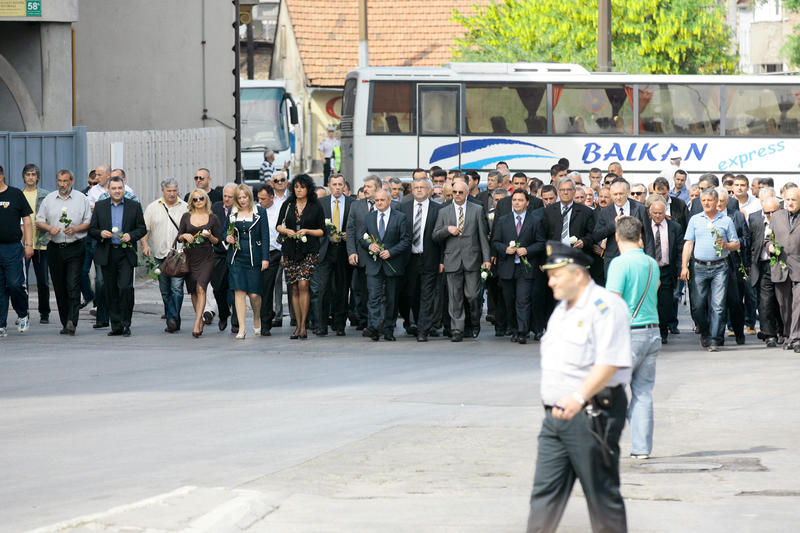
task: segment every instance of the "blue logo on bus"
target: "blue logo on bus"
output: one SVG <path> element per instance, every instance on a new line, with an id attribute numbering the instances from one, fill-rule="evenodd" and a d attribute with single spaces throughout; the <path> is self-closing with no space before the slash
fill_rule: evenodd
<path id="1" fill-rule="evenodd" d="M 486 138 L 453 143 L 441 146 L 435 149 L 430 157 L 429 164 L 435 164 L 451 158 L 457 158 L 460 150 L 462 158 L 471 156 L 477 158 L 471 161 L 462 161 L 461 166 L 465 168 L 483 168 L 494 164 L 498 162 L 521 158 L 553 158 L 557 157 L 552 151 L 542 146 L 528 142 L 505 138 Z M 521 153 L 496 155 L 496 148 L 502 145 L 517 148 L 525 148 L 532 153 Z M 487 152 L 478 153 L 483 150 Z"/>

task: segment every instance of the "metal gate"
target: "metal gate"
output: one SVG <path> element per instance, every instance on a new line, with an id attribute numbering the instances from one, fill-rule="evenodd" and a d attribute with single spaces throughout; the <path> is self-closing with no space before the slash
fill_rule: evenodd
<path id="1" fill-rule="evenodd" d="M 73 172 L 75 179 L 75 189 L 82 189 L 87 184 L 86 143 L 86 127 L 74 127 L 72 131 L 60 132 L 0 132 L 0 164 L 4 168 L 5 183 L 23 189 L 22 168 L 29 163 L 37 164 L 41 172 L 40 187 L 49 190 L 56 190 L 56 172 L 61 169 L 67 169 Z"/>

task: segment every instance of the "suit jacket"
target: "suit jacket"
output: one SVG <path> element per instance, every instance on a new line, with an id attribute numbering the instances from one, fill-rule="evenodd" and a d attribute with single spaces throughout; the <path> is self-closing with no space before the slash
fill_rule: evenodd
<path id="1" fill-rule="evenodd" d="M 369 212 L 369 208 L 366 197 L 351 203 L 347 220 L 346 229 L 348 237 L 346 243 L 347 255 L 358 254 L 358 266 L 363 268 L 372 260 L 367 251 L 356 243 L 362 240 L 363 231 L 359 231 L 364 225 L 365 217 Z"/>
<path id="2" fill-rule="evenodd" d="M 218 219 L 221 225 L 222 237 L 217 244 L 213 246 L 215 254 L 222 256 L 227 256 L 227 251 L 224 245 L 224 241 L 227 234 L 229 223 L 229 215 L 225 216 L 225 209 L 222 201 L 212 203 L 212 212 Z"/>
<path id="3" fill-rule="evenodd" d="M 222 241 L 227 249 L 227 263 L 232 265 L 237 254 L 245 253 L 250 259 L 251 266 L 260 268 L 261 262 L 269 260 L 270 240 L 269 222 L 267 213 L 265 209 L 259 205 L 256 205 L 253 210 L 253 219 L 249 227 L 249 238 L 246 247 L 242 246 L 241 250 L 237 250 L 234 246 Z M 234 236 L 238 241 L 240 238 L 238 229 L 234 228 Z M 225 229 L 223 233 L 227 233 L 227 223 Z M 309 239 L 314 238 L 309 235 Z"/>
<path id="4" fill-rule="evenodd" d="M 343 208 L 343 224 L 340 230 L 346 231 L 347 224 L 350 208 L 353 202 L 353 198 L 343 195 L 341 196 L 339 206 L 341 211 Z M 325 229 L 325 234 L 320 240 L 319 262 L 323 261 L 326 256 L 330 242 L 330 236 L 327 227 Z M 327 196 L 320 199 L 319 202 L 321 205 L 325 219 L 332 219 L 331 197 Z M 350 234 L 348 233 L 347 237 L 349 238 Z"/>
<path id="5" fill-rule="evenodd" d="M 541 255 L 545 248 L 546 239 L 542 219 L 527 212 L 518 236 L 516 232 L 516 223 L 515 216 L 513 212 L 498 218 L 495 222 L 491 244 L 492 250 L 498 258 L 497 274 L 500 279 L 506 280 L 514 278 L 516 253 L 510 255 L 505 253 L 510 241 L 515 241 L 528 251 L 527 257 L 532 267 L 524 269 L 526 279 L 532 279 L 542 273 L 539 268 Z"/>
<path id="6" fill-rule="evenodd" d="M 685 202 L 679 198 L 674 197 L 670 197 L 670 220 L 671 220 L 679 224 L 684 234 L 688 225 L 689 215 L 689 210 Z"/>
<path id="7" fill-rule="evenodd" d="M 740 251 L 729 253 L 728 258 L 729 265 L 737 279 L 742 276 L 739 266 L 743 264 L 745 272 L 748 272 L 751 266 L 750 259 L 750 251 L 751 247 L 750 238 L 750 231 L 747 225 L 746 221 L 742 212 L 738 210 L 732 213 L 728 213 L 734 224 L 740 244 Z"/>
<path id="8" fill-rule="evenodd" d="M 124 199 L 122 223 L 119 229 L 119 234 L 129 233 L 131 246 L 124 249 L 125 253 L 125 258 L 133 268 L 138 264 L 137 251 L 137 242 L 146 234 L 147 230 L 144 219 L 141 204 L 134 200 Z M 103 239 L 100 234 L 104 230 L 111 231 L 113 225 L 111 219 L 111 198 L 98 201 L 95 205 L 88 231 L 89 236 L 98 241 L 94 258 L 95 263 L 102 266 L 108 265 L 111 246 L 111 239 Z"/>
<path id="9" fill-rule="evenodd" d="M 682 253 L 684 242 L 684 232 L 680 225 L 673 220 L 667 220 L 668 246 L 668 265 L 660 267 L 662 277 L 668 276 L 673 284 L 675 283 L 680 273 L 682 261 Z M 644 231 L 649 231 L 653 239 L 653 252 L 651 256 L 655 260 L 655 250 L 656 246 L 660 246 L 660 243 L 656 242 L 651 220 L 649 220 L 647 226 L 645 226 Z"/>
<path id="10" fill-rule="evenodd" d="M 439 211 L 443 206 L 429 199 L 428 204 L 428 209 L 422 238 L 423 252 L 423 271 L 430 273 L 437 273 L 442 256 L 440 243 L 433 239 L 433 234 Z M 399 210 L 406 216 L 410 238 L 409 254 L 411 253 L 413 241 L 413 226 L 416 206 L 416 202 L 405 202 L 400 205 Z"/>
<path id="11" fill-rule="evenodd" d="M 590 208 L 584 205 L 578 204 L 574 202 L 570 213 L 569 234 L 576 237 L 584 242 L 583 250 L 588 251 L 594 243 L 591 237 L 594 227 L 594 211 Z M 543 213 L 544 230 L 547 240 L 551 240 L 560 241 L 562 227 L 561 202 L 557 202 L 544 208 Z"/>
<path id="12" fill-rule="evenodd" d="M 752 286 L 757 286 L 760 278 L 760 270 L 759 265 L 761 253 L 765 242 L 765 230 L 766 222 L 762 209 L 750 214 L 748 218 L 748 224 L 750 236 L 750 264 L 749 281 Z"/>
<path id="13" fill-rule="evenodd" d="M 689 209 L 689 219 L 696 214 L 703 212 L 702 205 L 700 201 L 700 196 L 699 196 L 693 200 Z M 739 210 L 739 203 L 734 196 L 730 195 L 728 200 L 727 207 L 728 214 Z M 688 226 L 688 220 L 687 223 Z"/>
<path id="14" fill-rule="evenodd" d="M 607 239 L 604 259 L 609 260 L 619 255 L 619 250 L 615 238 L 615 220 L 618 213 L 618 208 L 613 202 L 609 206 L 602 208 L 598 214 L 597 225 L 592 235 L 593 242 L 600 243 L 603 239 Z M 653 240 L 653 235 L 651 231 L 646 231 L 650 221 L 645 208 L 642 204 L 635 201 L 629 200 L 630 206 L 630 215 L 639 219 L 643 226 L 643 236 L 644 250 L 646 254 L 652 257 L 654 253 Z"/>
<path id="15" fill-rule="evenodd" d="M 369 243 L 362 238 L 358 238 L 358 246 L 366 252 L 368 259 L 365 265 L 367 275 L 376 275 L 381 272 L 388 277 L 396 277 L 404 275 L 409 253 L 410 253 L 411 241 L 407 220 L 404 214 L 397 209 L 391 207 L 389 219 L 386 225 L 383 240 L 379 237 L 378 210 L 368 213 L 357 235 L 362 236 L 367 233 L 379 240 L 391 254 L 388 262 L 379 258 L 373 260 L 368 251 Z"/>
<path id="16" fill-rule="evenodd" d="M 461 271 L 479 271 L 482 262 L 489 262 L 491 257 L 488 239 L 488 223 L 481 206 L 468 201 L 462 206 L 465 208 L 463 233 L 457 236 L 452 236 L 448 231 L 448 226 L 457 226 L 456 210 L 452 203 L 442 207 L 439 211 L 433 234 L 433 239 L 441 243 L 443 248 L 443 260 L 445 272 L 451 273 Z"/>
<path id="17" fill-rule="evenodd" d="M 800 217 L 796 220 L 793 228 L 790 227 L 789 216 L 789 210 L 783 209 L 776 212 L 771 215 L 771 226 L 773 230 L 775 239 L 782 247 L 782 251 L 779 257 L 786 264 L 787 268 L 782 268 L 777 261 L 771 268 L 771 278 L 773 282 L 778 283 L 788 280 L 795 282 L 800 282 Z"/>
<path id="18" fill-rule="evenodd" d="M 498 217 L 511 213 L 513 209 L 512 210 L 511 194 L 498 201 L 495 208 L 495 215 Z M 543 205 L 543 201 L 538 197 L 528 194 L 529 204 L 528 209 L 529 212 L 544 206 Z"/>

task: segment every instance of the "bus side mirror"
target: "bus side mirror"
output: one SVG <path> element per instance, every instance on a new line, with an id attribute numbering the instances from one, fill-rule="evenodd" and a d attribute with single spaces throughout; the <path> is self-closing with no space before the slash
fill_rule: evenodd
<path id="1" fill-rule="evenodd" d="M 293 105 L 289 107 L 289 109 L 290 121 L 292 125 L 297 125 L 299 121 L 298 118 L 298 114 L 296 106 Z"/>

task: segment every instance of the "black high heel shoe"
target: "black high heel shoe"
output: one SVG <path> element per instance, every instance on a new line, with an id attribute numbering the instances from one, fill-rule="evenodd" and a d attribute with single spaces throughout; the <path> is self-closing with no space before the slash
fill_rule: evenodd
<path id="1" fill-rule="evenodd" d="M 202 331 L 198 332 L 194 332 L 193 330 L 192 335 L 195 338 L 199 338 L 202 334 L 203 333 Z"/>
<path id="2" fill-rule="evenodd" d="M 308 332 L 301 333 L 303 334 L 298 335 L 299 339 L 304 340 L 308 338 L 307 333 Z"/>
<path id="3" fill-rule="evenodd" d="M 292 340 L 296 340 L 296 339 L 300 338 L 299 331 L 299 329 L 296 329 L 290 336 L 289 338 Z"/>

